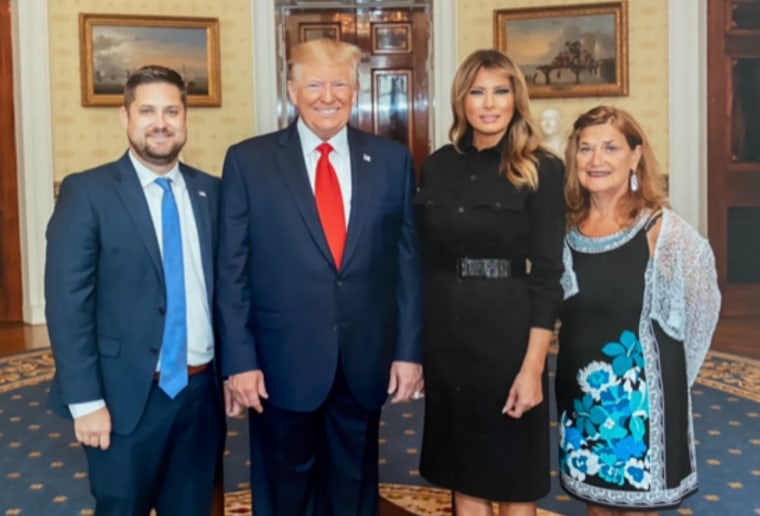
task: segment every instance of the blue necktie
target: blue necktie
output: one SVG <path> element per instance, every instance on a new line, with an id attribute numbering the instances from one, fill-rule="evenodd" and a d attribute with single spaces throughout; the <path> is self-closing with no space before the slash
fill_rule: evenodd
<path id="1" fill-rule="evenodd" d="M 155 181 L 163 189 L 162 210 L 162 223 L 163 267 L 166 291 L 166 316 L 162 341 L 159 386 L 170 398 L 174 398 L 188 383 L 187 368 L 187 336 L 186 301 L 181 232 L 178 210 L 171 188 L 171 179 L 160 178 Z"/>

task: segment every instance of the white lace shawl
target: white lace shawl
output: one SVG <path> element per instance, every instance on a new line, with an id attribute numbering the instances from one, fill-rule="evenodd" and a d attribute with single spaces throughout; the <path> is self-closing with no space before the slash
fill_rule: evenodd
<path id="1" fill-rule="evenodd" d="M 670 210 L 663 210 L 662 227 L 655 246 L 653 258 L 649 260 L 645 274 L 644 307 L 649 308 L 648 313 L 642 313 L 641 317 L 656 321 L 667 335 L 684 343 L 689 386 L 693 385 L 711 342 L 718 318 L 721 300 L 718 284 L 713 253 L 708 241 L 678 215 Z M 566 238 L 563 253 L 564 272 L 561 281 L 565 299 L 577 294 L 579 290 L 576 276 L 573 269 L 572 254 Z"/>

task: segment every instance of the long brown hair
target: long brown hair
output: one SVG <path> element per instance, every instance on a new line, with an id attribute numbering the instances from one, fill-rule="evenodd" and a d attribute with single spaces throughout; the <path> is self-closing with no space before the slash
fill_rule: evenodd
<path id="1" fill-rule="evenodd" d="M 572 132 L 569 137 L 566 152 L 566 167 L 565 196 L 567 207 L 567 221 L 569 227 L 576 227 L 588 217 L 590 206 L 590 196 L 580 183 L 577 165 L 577 153 L 581 134 L 585 128 L 595 125 L 609 124 L 622 133 L 630 149 L 641 148 L 641 155 L 635 173 L 639 186 L 636 192 L 629 190 L 618 202 L 617 213 L 623 216 L 626 221 L 633 221 L 644 208 L 656 210 L 669 206 L 665 185 L 665 181 L 648 140 L 642 128 L 628 112 L 612 106 L 600 105 L 581 115 L 574 123 Z"/>
<path id="2" fill-rule="evenodd" d="M 504 71 L 511 83 L 515 101 L 515 111 L 507 129 L 507 140 L 502 151 L 500 171 L 515 187 L 527 187 L 535 191 L 538 187 L 538 175 L 535 151 L 541 147 L 541 132 L 539 126 L 531 114 L 530 109 L 527 85 L 523 74 L 510 58 L 497 50 L 489 49 L 480 49 L 470 54 L 460 65 L 453 80 L 451 91 L 451 103 L 453 114 L 453 122 L 448 135 L 457 152 L 464 153 L 459 145 L 462 138 L 471 128 L 465 114 L 465 105 L 466 97 L 480 69 L 499 70 Z"/>

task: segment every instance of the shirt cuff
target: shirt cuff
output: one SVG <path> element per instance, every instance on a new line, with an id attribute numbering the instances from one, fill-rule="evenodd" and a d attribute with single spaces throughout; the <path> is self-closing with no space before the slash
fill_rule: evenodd
<path id="1" fill-rule="evenodd" d="M 68 407 L 74 419 L 90 414 L 106 406 L 105 401 L 102 399 L 92 401 L 79 403 L 74 403 L 69 405 Z"/>

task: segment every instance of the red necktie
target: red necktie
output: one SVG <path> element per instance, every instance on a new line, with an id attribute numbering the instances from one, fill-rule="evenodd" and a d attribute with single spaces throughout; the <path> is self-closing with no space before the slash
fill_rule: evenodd
<path id="1" fill-rule="evenodd" d="M 328 155 L 333 149 L 329 143 L 322 143 L 316 149 L 321 153 L 317 165 L 315 183 L 315 191 L 316 205 L 327 242 L 334 259 L 337 268 L 340 268 L 345 244 L 346 231 L 343 200 L 339 184 L 335 170 L 329 160 Z"/>

